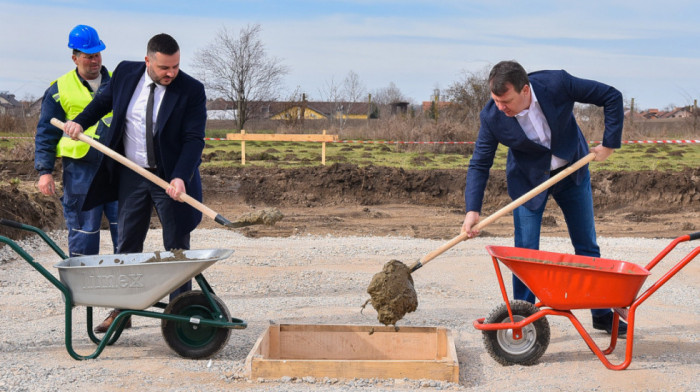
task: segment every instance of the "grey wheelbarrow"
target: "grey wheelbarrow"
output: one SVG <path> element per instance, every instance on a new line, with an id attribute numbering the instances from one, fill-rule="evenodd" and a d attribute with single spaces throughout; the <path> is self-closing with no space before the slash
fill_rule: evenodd
<path id="1" fill-rule="evenodd" d="M 210 357 L 219 352 L 227 343 L 232 329 L 245 329 L 248 325 L 242 320 L 231 317 L 226 306 L 216 294 L 201 273 L 219 260 L 229 258 L 234 251 L 229 249 L 213 249 L 68 257 L 46 233 L 35 227 L 0 218 L 0 224 L 11 227 L 36 233 L 61 257 L 62 261 L 54 265 L 58 269 L 59 279 L 47 270 L 11 239 L 0 235 L 0 242 L 5 243 L 62 292 L 65 303 L 65 345 L 70 356 L 77 360 L 92 359 L 98 357 L 107 345 L 112 345 L 118 340 L 129 316 L 140 316 L 161 319 L 161 332 L 168 346 L 182 357 L 197 359 Z M 91 355 L 80 355 L 72 347 L 72 309 L 77 306 L 86 306 L 87 335 L 98 346 Z M 102 307 L 122 309 L 101 340 L 93 332 L 93 307 Z M 167 304 L 159 301 L 193 277 L 201 289 L 182 293 Z M 163 310 L 157 311 L 146 310 L 152 307 Z"/>

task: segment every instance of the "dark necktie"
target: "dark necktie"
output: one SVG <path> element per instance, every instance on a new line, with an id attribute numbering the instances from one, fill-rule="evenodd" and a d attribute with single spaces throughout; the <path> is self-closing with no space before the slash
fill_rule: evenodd
<path id="1" fill-rule="evenodd" d="M 156 85 L 154 82 L 149 85 L 150 90 L 147 103 L 146 114 L 146 138 L 147 156 L 147 160 L 149 168 L 155 168 L 156 166 L 155 155 L 154 151 L 153 130 L 153 120 L 154 98 L 154 92 Z"/>

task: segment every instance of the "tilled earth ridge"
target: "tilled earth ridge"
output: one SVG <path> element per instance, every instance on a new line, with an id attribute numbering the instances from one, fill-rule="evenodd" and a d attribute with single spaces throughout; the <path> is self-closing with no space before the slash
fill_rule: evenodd
<path id="1" fill-rule="evenodd" d="M 270 236 L 281 237 L 304 234 L 321 235 L 395 235 L 419 238 L 448 239 L 457 235 L 464 215 L 463 195 L 465 170 L 408 171 L 401 169 L 374 166 L 362 167 L 346 164 L 335 165 L 288 169 L 252 167 L 203 169 L 204 204 L 230 220 L 266 207 L 278 207 L 286 217 L 272 226 L 253 226 L 240 230 L 244 235 L 252 237 Z M 595 171 L 592 175 L 597 230 L 600 236 L 635 236 L 649 238 L 672 238 L 680 234 L 700 230 L 700 168 L 674 172 L 615 172 Z M 0 161 L 0 217 L 15 220 L 46 229 L 62 228 L 63 224 L 60 202 L 57 197 L 42 196 L 35 188 L 36 175 L 30 162 Z M 507 195 L 504 172 L 495 170 L 491 175 L 482 213 L 484 217 L 497 211 L 511 201 Z M 545 235 L 567 236 L 566 225 L 554 202 L 549 200 L 542 229 Z M 485 228 L 484 235 L 512 236 L 511 218 L 505 217 Z M 220 227 L 206 216 L 199 227 L 204 228 Z M 10 179 L 21 179 L 21 185 L 12 185 Z M 151 227 L 160 227 L 155 214 Z M 0 235 L 7 235 L 7 229 L 0 225 Z"/>

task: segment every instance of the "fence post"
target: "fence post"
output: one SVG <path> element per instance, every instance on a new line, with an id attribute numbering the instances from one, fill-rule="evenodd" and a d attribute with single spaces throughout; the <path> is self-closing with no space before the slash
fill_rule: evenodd
<path id="1" fill-rule="evenodd" d="M 245 144 L 246 144 L 245 140 L 242 140 L 241 143 L 241 164 L 244 165 L 245 165 L 245 153 L 246 155 L 245 148 Z M 245 134 L 245 130 L 242 129 L 241 131 L 241 135 L 243 135 Z"/>
<path id="2" fill-rule="evenodd" d="M 326 143 L 324 140 L 322 143 L 322 165 L 325 165 L 326 147 Z M 322 135 L 326 136 L 326 131 L 325 128 L 322 132 Z"/>

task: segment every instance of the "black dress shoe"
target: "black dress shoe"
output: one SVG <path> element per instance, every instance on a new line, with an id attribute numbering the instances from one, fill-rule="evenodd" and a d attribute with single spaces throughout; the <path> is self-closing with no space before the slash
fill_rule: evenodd
<path id="1" fill-rule="evenodd" d="M 613 313 L 612 311 L 602 316 L 593 316 L 593 328 L 606 331 L 608 334 L 612 334 L 613 317 Z M 618 326 L 618 338 L 625 338 L 627 331 L 627 323 L 626 323 L 620 319 Z"/>

